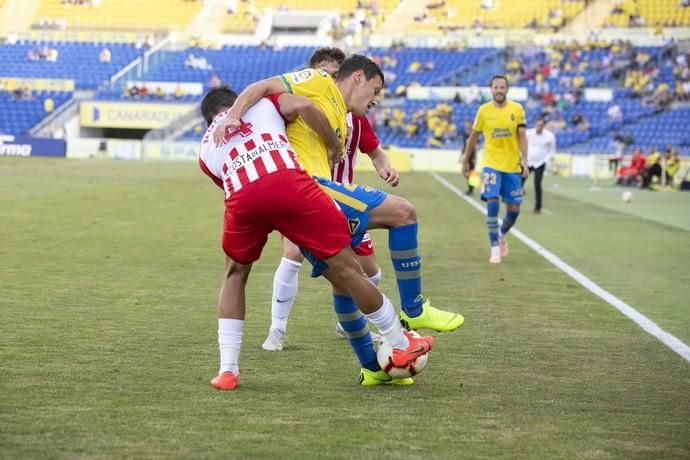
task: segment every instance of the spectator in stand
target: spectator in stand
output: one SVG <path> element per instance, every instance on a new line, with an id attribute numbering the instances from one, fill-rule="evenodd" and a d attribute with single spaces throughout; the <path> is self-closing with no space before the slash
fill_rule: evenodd
<path id="1" fill-rule="evenodd" d="M 187 57 L 184 62 L 185 67 L 189 69 L 194 68 L 195 60 L 195 59 L 194 55 L 190 53 Z"/>
<path id="2" fill-rule="evenodd" d="M 415 59 L 416 60 L 412 61 L 408 67 L 407 72 L 410 73 L 417 73 L 422 67 L 422 63 Z"/>
<path id="3" fill-rule="evenodd" d="M 623 114 L 619 105 L 614 103 L 614 104 L 607 109 L 607 116 L 609 121 L 617 121 L 622 119 L 623 118 Z"/>
<path id="4" fill-rule="evenodd" d="M 669 84 L 663 81 L 654 91 L 652 96 L 652 100 L 656 108 L 660 111 L 667 107 L 671 103 L 673 99 Z"/>
<path id="5" fill-rule="evenodd" d="M 55 105 L 54 100 L 49 97 L 44 100 L 44 110 L 46 114 L 52 113 L 54 111 Z"/>
<path id="6" fill-rule="evenodd" d="M 560 111 L 556 110 L 553 110 L 550 115 L 548 123 L 546 123 L 546 128 L 553 132 L 558 132 L 563 131 L 566 127 L 566 122 L 562 115 Z"/>
<path id="7" fill-rule="evenodd" d="M 44 47 L 39 54 L 39 57 L 46 60 L 48 62 L 57 62 L 58 57 L 58 53 L 57 49 L 48 47 Z"/>
<path id="8" fill-rule="evenodd" d="M 682 83 L 682 100 L 686 102 L 690 100 L 690 78 Z"/>
<path id="9" fill-rule="evenodd" d="M 185 94 L 184 90 L 183 89 L 180 84 L 177 84 L 175 91 L 175 97 L 176 99 L 180 99 L 184 98 Z"/>
<path id="10" fill-rule="evenodd" d="M 159 86 L 157 86 L 155 92 L 155 94 L 156 98 L 160 99 L 164 99 L 165 98 L 165 94 L 161 87 Z"/>
<path id="11" fill-rule="evenodd" d="M 571 124 L 576 130 L 583 131 L 587 131 L 590 126 L 588 121 L 580 112 L 576 112 L 571 119 Z"/>
<path id="12" fill-rule="evenodd" d="M 573 78 L 572 83 L 572 87 L 576 90 L 582 90 L 582 89 L 585 85 L 585 79 L 583 75 L 579 73 Z"/>
<path id="13" fill-rule="evenodd" d="M 548 82 L 540 72 L 535 78 L 535 87 L 534 91 L 537 99 L 543 99 L 546 94 L 550 93 L 550 86 Z"/>
<path id="14" fill-rule="evenodd" d="M 203 134 L 205 130 L 204 129 L 204 125 L 203 127 L 202 123 L 196 123 L 193 129 L 193 131 L 196 135 L 200 135 L 199 136 Z"/>
<path id="15" fill-rule="evenodd" d="M 477 84 L 473 83 L 469 88 L 466 93 L 465 98 L 465 102 L 469 105 L 475 104 L 476 102 L 480 100 L 480 90 Z"/>
<path id="16" fill-rule="evenodd" d="M 144 84 L 139 90 L 139 97 L 143 99 L 145 99 L 147 98 L 149 94 L 148 89 Z"/>
<path id="17" fill-rule="evenodd" d="M 111 61 L 111 54 L 110 50 L 106 47 L 101 50 L 101 51 L 99 55 L 99 61 L 102 63 L 110 63 Z"/>
<path id="18" fill-rule="evenodd" d="M 408 123 L 405 128 L 406 134 L 407 139 L 411 138 L 416 137 L 418 130 L 418 125 L 414 123 Z"/>

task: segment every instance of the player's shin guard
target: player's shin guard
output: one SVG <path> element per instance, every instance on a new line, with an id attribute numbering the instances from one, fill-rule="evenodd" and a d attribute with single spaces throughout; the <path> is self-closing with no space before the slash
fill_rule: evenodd
<path id="1" fill-rule="evenodd" d="M 346 334 L 348 340 L 360 363 L 361 367 L 372 371 L 376 371 L 380 369 L 377 359 L 367 321 L 351 297 L 346 295 L 333 294 L 333 305 L 339 322 Z"/>
<path id="2" fill-rule="evenodd" d="M 489 239 L 491 246 L 499 246 L 499 238 L 498 229 L 499 231 L 498 217 L 500 206 L 499 202 L 496 200 L 489 200 L 487 204 L 487 220 L 486 220 L 488 232 Z"/>
<path id="3" fill-rule="evenodd" d="M 502 223 L 500 230 L 501 235 L 506 235 L 515 223 L 520 213 L 519 209 L 518 211 L 507 210 Z"/>
<path id="4" fill-rule="evenodd" d="M 239 368 L 238 363 L 242 339 L 244 320 L 220 318 L 218 320 L 218 340 L 220 356 L 220 363 L 219 374 L 229 371 L 239 376 Z"/>
<path id="5" fill-rule="evenodd" d="M 298 289 L 298 272 L 302 264 L 283 257 L 274 275 L 271 315 L 272 315 L 271 330 L 278 329 L 285 332 L 289 315 L 293 306 Z"/>
<path id="6" fill-rule="evenodd" d="M 389 229 L 389 248 L 399 291 L 402 309 L 409 317 L 418 317 L 422 312 L 422 307 L 424 300 L 422 293 L 421 270 L 421 258 L 418 251 L 418 223 Z"/>
<path id="7" fill-rule="evenodd" d="M 382 305 L 375 312 L 365 315 L 368 320 L 374 325 L 393 348 L 404 349 L 409 346 L 408 340 L 404 333 L 397 316 L 394 308 L 389 299 L 384 295 L 382 295 L 383 299 Z"/>

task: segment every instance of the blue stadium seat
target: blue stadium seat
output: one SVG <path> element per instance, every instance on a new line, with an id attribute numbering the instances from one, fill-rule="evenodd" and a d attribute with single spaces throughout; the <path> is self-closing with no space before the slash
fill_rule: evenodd
<path id="1" fill-rule="evenodd" d="M 10 77 L 53 79 L 71 79 L 75 80 L 77 87 L 84 89 L 95 89 L 128 64 L 143 54 L 144 49 L 136 49 L 132 44 L 115 43 L 52 42 L 24 41 L 13 45 L 5 44 L 0 47 L 0 62 L 12 62 L 11 68 L 3 70 L 3 76 Z M 35 53 L 45 47 L 52 48 L 58 51 L 57 62 L 42 60 L 30 61 L 27 57 L 30 52 Z M 111 51 L 111 62 L 103 63 L 99 61 L 99 54 L 106 47 Z"/>
<path id="2" fill-rule="evenodd" d="M 17 99 L 10 92 L 2 91 L 0 94 L 0 134 L 8 134 L 16 136 L 24 134 L 43 119 L 46 115 L 44 108 L 44 101 L 49 97 L 53 99 L 55 109 L 66 102 L 72 97 L 72 93 L 68 92 L 49 91 L 41 92 L 33 92 L 31 99 Z"/>

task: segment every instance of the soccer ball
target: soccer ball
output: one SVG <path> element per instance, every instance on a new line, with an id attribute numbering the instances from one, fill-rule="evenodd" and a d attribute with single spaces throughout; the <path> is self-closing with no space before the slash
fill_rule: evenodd
<path id="1" fill-rule="evenodd" d="M 622 194 L 622 201 L 626 203 L 630 203 L 632 200 L 632 198 L 633 196 L 631 191 L 624 191 Z"/>
<path id="2" fill-rule="evenodd" d="M 415 362 L 403 368 L 401 367 L 394 367 L 392 361 L 393 347 L 382 337 L 379 342 L 377 353 L 377 360 L 382 369 L 392 377 L 397 378 L 404 378 L 414 376 L 423 370 L 427 363 L 428 357 L 428 353 L 425 354 L 417 358 Z M 415 332 L 410 330 L 410 333 L 419 338 L 419 335 Z"/>

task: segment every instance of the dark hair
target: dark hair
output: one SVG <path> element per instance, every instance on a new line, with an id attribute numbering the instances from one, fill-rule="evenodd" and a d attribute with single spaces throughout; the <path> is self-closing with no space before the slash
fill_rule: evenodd
<path id="1" fill-rule="evenodd" d="M 314 51 L 314 52 L 310 58 L 309 63 L 309 68 L 317 68 L 319 64 L 326 62 L 336 62 L 340 66 L 345 59 L 345 55 L 341 49 L 334 47 L 323 47 Z"/>
<path id="2" fill-rule="evenodd" d="M 340 67 L 336 77 L 336 81 L 342 81 L 358 70 L 363 70 L 366 80 L 370 80 L 378 75 L 382 79 L 382 84 L 385 83 L 384 75 L 380 67 L 372 60 L 362 55 L 353 54 L 344 60 Z"/>
<path id="3" fill-rule="evenodd" d="M 202 115 L 206 122 L 210 125 L 217 114 L 231 107 L 237 98 L 237 94 L 226 85 L 222 85 L 211 89 L 205 96 L 201 103 L 201 109 Z"/>
<path id="4" fill-rule="evenodd" d="M 542 115 L 540 115 L 536 118 L 535 123 L 539 121 L 546 122 L 546 117 Z"/>
<path id="5" fill-rule="evenodd" d="M 500 74 L 496 74 L 492 76 L 489 83 L 489 86 L 492 86 L 494 81 L 498 79 L 501 79 L 505 81 L 507 87 L 509 84 L 508 78 L 504 75 Z"/>

